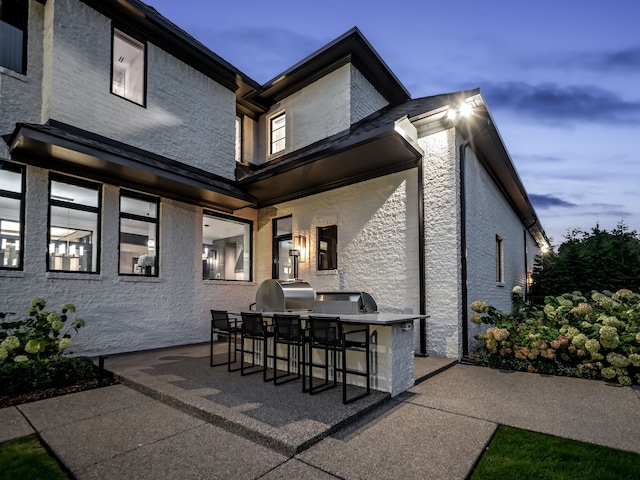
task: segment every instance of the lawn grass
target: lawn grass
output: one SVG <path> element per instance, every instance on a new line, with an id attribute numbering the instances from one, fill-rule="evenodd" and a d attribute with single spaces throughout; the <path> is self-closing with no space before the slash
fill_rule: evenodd
<path id="1" fill-rule="evenodd" d="M 69 477 L 65 474 L 57 462 L 47 451 L 35 435 L 31 435 L 0 444 L 0 480 L 32 480 L 36 479 L 57 480 L 68 480 Z"/>
<path id="2" fill-rule="evenodd" d="M 593 479 L 604 480 L 640 479 L 640 454 L 605 447 L 504 426 L 499 426 L 495 435 L 470 478 L 476 480 L 509 478 L 511 480 L 529 479 L 542 480 L 548 479 L 577 480 Z"/>

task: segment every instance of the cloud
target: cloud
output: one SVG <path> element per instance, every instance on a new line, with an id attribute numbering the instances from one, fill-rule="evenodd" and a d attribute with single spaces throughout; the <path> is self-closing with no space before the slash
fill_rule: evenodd
<path id="1" fill-rule="evenodd" d="M 529 194 L 529 197 L 534 207 L 542 209 L 554 207 L 577 207 L 577 205 L 552 195 L 544 194 Z"/>
<path id="2" fill-rule="evenodd" d="M 513 110 L 519 115 L 550 123 L 571 123 L 575 121 L 593 123 L 601 123 L 621 125 L 640 125 L 640 102 L 626 101 L 614 93 L 595 86 L 585 85 L 560 86 L 553 84 L 532 85 L 524 82 L 505 82 L 499 83 L 485 82 L 482 87 L 489 104 L 492 108 Z"/>

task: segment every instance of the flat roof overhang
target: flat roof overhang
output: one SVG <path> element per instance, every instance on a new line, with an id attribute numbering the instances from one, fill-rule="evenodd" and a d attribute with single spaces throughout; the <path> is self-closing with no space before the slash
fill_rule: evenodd
<path id="1" fill-rule="evenodd" d="M 292 156 L 284 157 L 275 163 L 267 164 L 239 182 L 244 189 L 258 200 L 258 207 L 264 207 L 349 185 L 363 181 L 416 167 L 423 153 L 418 144 L 391 123 L 363 134 L 353 135 L 345 134 L 342 138 L 316 144 Z"/>
<path id="2" fill-rule="evenodd" d="M 236 186 L 235 182 L 199 169 L 193 168 L 167 158 L 145 154 L 135 148 L 113 142 L 106 143 L 94 135 L 86 136 L 64 129 L 47 125 L 19 124 L 7 140 L 13 159 L 24 163 L 122 186 L 205 207 L 230 213 L 239 209 L 256 205 L 256 199 Z"/>

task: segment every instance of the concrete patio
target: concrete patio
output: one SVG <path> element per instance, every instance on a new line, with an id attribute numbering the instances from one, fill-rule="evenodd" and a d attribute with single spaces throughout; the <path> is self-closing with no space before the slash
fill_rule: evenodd
<path id="1" fill-rule="evenodd" d="M 228 373 L 223 367 L 209 368 L 208 344 L 114 356 L 106 360 L 106 367 L 121 377 L 123 384 L 35 402 L 0 410 L 0 441 L 36 432 L 78 479 L 236 478 L 375 479 L 461 479 L 466 478 L 483 452 L 499 423 L 640 453 L 640 431 L 636 427 L 640 402 L 639 388 L 617 387 L 602 382 L 522 373 L 511 373 L 458 363 L 430 377 L 394 399 L 379 393 L 344 407 L 339 388 L 313 396 L 301 393 L 299 381 L 276 387 L 262 381 L 259 375 L 241 377 L 238 372 Z M 450 359 L 416 358 L 416 371 L 426 376 L 449 365 Z"/>

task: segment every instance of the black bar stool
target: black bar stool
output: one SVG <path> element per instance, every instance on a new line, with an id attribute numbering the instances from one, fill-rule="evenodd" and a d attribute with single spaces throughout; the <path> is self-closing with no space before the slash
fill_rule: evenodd
<path id="1" fill-rule="evenodd" d="M 243 376 L 263 371 L 263 381 L 273 380 L 267 378 L 268 358 L 273 358 L 273 356 L 268 354 L 268 339 L 273 337 L 274 333 L 269 330 L 260 312 L 241 312 L 242 319 L 241 334 L 241 357 L 240 361 L 241 365 L 240 369 Z M 256 342 L 262 343 L 262 365 L 256 364 L 256 356 L 260 356 L 260 351 L 256 349 Z M 252 366 L 245 367 L 244 356 L 250 352 L 252 359 Z M 245 345 L 245 340 L 251 340 L 251 350 L 246 350 Z"/>
<path id="2" fill-rule="evenodd" d="M 370 353 L 369 326 L 365 324 L 364 328 L 343 332 L 343 324 L 338 317 L 325 317 L 309 316 L 310 329 L 308 342 L 309 356 L 308 364 L 309 370 L 309 393 L 314 394 L 337 386 L 337 372 L 341 372 L 343 389 L 343 403 L 348 404 L 370 394 L 370 370 L 369 359 Z M 347 375 L 362 376 L 366 378 L 366 391 L 351 398 L 347 398 Z M 347 367 L 347 350 L 365 353 L 365 371 Z M 324 383 L 313 387 L 313 367 L 319 367 L 325 370 Z M 313 363 L 313 349 L 323 349 L 325 353 L 324 363 Z M 330 352 L 332 356 L 333 378 L 329 379 L 329 356 Z M 342 355 L 340 365 L 336 362 L 338 353 Z"/>
<path id="3" fill-rule="evenodd" d="M 304 350 L 305 342 L 305 331 L 302 326 L 301 320 L 299 315 L 290 315 L 274 314 L 273 318 L 274 322 L 274 348 L 273 352 L 274 364 L 274 385 L 278 385 L 292 381 L 301 378 L 302 372 L 303 384 L 303 392 L 306 391 L 305 386 Z M 286 373 L 282 375 L 278 375 L 277 364 L 278 360 L 287 361 L 287 368 Z M 278 356 L 277 348 L 279 344 L 286 345 L 286 356 Z M 291 369 L 292 361 L 297 361 L 297 374 L 292 374 Z M 292 358 L 292 348 L 297 354 L 296 358 Z"/>
<path id="4" fill-rule="evenodd" d="M 227 365 L 229 372 L 238 370 L 238 368 L 232 369 L 231 364 L 237 362 L 237 337 L 241 330 L 237 325 L 237 318 L 229 317 L 228 311 L 216 310 L 211 310 L 211 328 L 210 351 L 210 366 L 213 367 Z M 226 337 L 228 342 L 228 348 L 227 361 L 222 363 L 214 363 L 214 335 L 221 335 Z M 231 358 L 233 350 L 233 362 Z"/>

